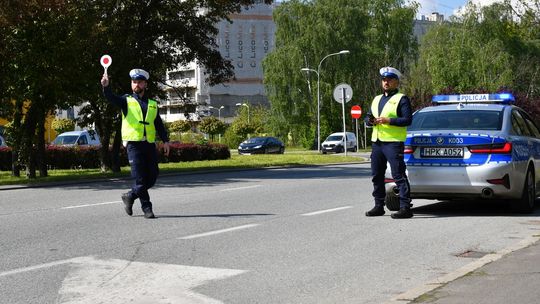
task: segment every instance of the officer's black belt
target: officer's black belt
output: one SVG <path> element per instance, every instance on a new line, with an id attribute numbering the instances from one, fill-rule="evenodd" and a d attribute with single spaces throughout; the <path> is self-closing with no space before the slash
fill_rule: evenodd
<path id="1" fill-rule="evenodd" d="M 144 121 L 140 121 L 138 122 L 145 125 L 149 125 L 149 123 Z"/>

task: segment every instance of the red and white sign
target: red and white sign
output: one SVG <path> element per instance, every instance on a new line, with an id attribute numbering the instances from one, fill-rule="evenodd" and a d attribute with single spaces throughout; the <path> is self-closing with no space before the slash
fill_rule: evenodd
<path id="1" fill-rule="evenodd" d="M 353 119 L 358 119 L 360 118 L 362 114 L 362 110 L 360 106 L 359 105 L 355 105 L 351 107 L 351 115 Z"/>
<path id="2" fill-rule="evenodd" d="M 101 65 L 104 67 L 105 74 L 107 74 L 107 68 L 111 65 L 112 61 L 112 58 L 108 55 L 103 55 L 100 60 Z"/>

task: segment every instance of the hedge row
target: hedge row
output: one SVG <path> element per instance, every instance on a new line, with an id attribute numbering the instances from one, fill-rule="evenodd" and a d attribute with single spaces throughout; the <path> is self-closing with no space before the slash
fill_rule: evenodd
<path id="1" fill-rule="evenodd" d="M 52 169 L 77 169 L 100 168 L 99 151 L 99 147 L 74 147 L 52 146 L 46 146 L 46 157 L 48 167 Z M 158 158 L 160 163 L 173 162 L 181 162 L 203 160 L 229 159 L 231 155 L 227 146 L 220 144 L 206 144 L 202 145 L 194 144 L 170 143 L 170 152 L 168 157 L 162 154 L 161 144 L 158 145 Z M 0 147 L 0 171 L 11 171 L 11 158 L 12 160 L 11 148 Z M 128 166 L 127 154 L 125 148 L 121 146 L 120 153 L 120 158 L 121 166 Z"/>

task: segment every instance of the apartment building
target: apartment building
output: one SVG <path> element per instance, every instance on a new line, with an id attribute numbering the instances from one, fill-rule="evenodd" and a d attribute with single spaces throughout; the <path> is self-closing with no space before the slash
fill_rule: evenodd
<path id="1" fill-rule="evenodd" d="M 170 122 L 182 119 L 187 119 L 197 121 L 205 116 L 214 115 L 229 123 L 236 116 L 238 108 L 237 104 L 247 103 L 252 106 L 261 105 L 269 105 L 263 82 L 262 60 L 274 48 L 275 24 L 272 18 L 272 13 L 276 4 L 267 5 L 257 0 L 255 5 L 236 14 L 230 16 L 232 23 L 224 20 L 218 23 L 219 32 L 216 39 L 220 52 L 225 59 L 230 60 L 234 68 L 235 77 L 228 82 L 214 86 L 210 86 L 205 82 L 204 68 L 195 61 L 186 66 L 171 70 L 168 74 L 168 82 L 173 87 L 165 87 L 168 93 L 168 99 L 161 101 L 160 112 L 163 119 Z M 186 104 L 190 104 L 188 113 L 186 116 Z"/>

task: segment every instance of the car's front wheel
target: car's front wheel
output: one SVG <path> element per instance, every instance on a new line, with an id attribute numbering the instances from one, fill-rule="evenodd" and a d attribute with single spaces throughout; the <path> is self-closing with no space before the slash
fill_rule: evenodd
<path id="1" fill-rule="evenodd" d="M 391 211 L 397 211 L 401 208 L 400 207 L 399 197 L 393 194 L 387 194 L 385 200 L 385 204 L 387 208 Z"/>
<path id="2" fill-rule="evenodd" d="M 525 213 L 532 213 L 534 210 L 536 194 L 535 184 L 533 171 L 530 167 L 526 173 L 526 177 L 522 193 L 522 197 L 514 202 L 518 212 Z"/>

